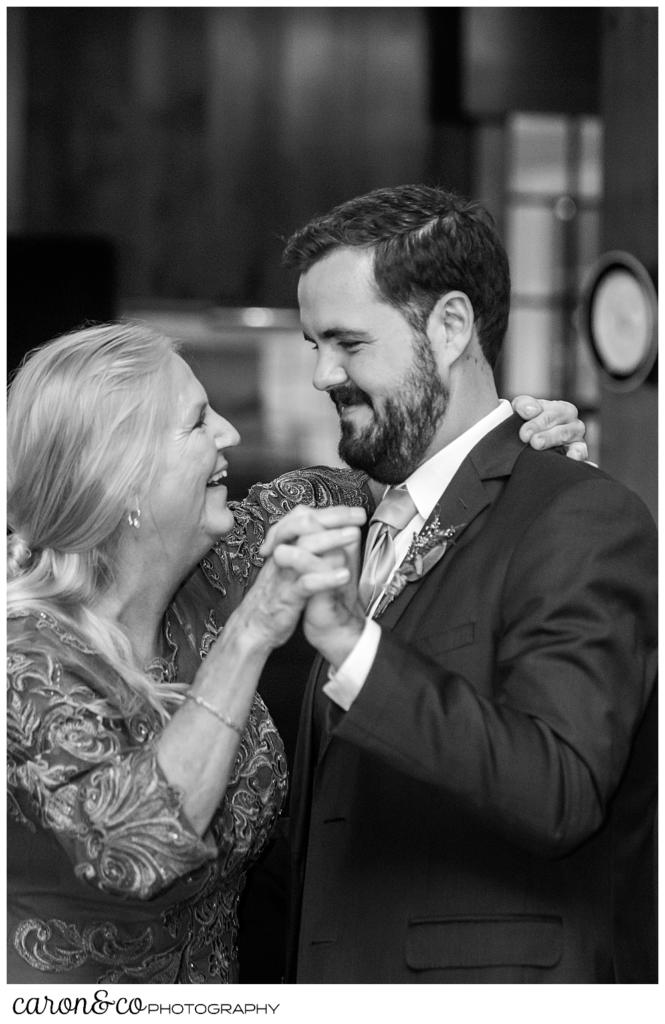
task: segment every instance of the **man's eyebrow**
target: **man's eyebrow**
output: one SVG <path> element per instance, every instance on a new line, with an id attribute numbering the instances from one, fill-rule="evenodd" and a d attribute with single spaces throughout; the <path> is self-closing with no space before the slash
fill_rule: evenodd
<path id="1" fill-rule="evenodd" d="M 332 327 L 322 332 L 320 336 L 323 340 L 337 339 L 335 340 L 369 339 L 370 335 L 365 331 Z M 313 342 L 314 340 L 306 332 L 302 332 L 306 341 Z"/>

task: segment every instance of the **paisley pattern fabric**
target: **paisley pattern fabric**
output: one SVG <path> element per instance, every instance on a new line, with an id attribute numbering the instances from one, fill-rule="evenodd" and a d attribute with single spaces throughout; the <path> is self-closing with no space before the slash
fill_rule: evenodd
<path id="1" fill-rule="evenodd" d="M 237 980 L 237 909 L 247 870 L 269 839 L 286 795 L 287 769 L 282 742 L 259 694 L 255 696 L 227 790 L 204 838 L 198 837 L 182 812 L 180 795 L 165 779 L 154 753 L 160 724 L 150 708 L 124 718 L 108 695 L 122 686 L 94 650 L 50 615 L 12 617 L 8 626 L 8 875 L 9 981 L 41 983 L 222 983 Z M 167 681 L 189 682 L 263 563 L 258 552 L 269 526 L 297 504 L 324 506 L 335 504 L 372 505 L 364 477 L 350 471 L 317 469 L 290 473 L 270 484 L 255 485 L 244 502 L 233 505 L 235 526 L 201 562 L 168 609 L 162 628 L 166 659 L 152 667 Z"/>

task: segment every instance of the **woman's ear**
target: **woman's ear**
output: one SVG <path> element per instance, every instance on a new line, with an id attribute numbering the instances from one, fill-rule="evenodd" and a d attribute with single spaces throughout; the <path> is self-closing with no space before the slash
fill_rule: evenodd
<path id="1" fill-rule="evenodd" d="M 450 291 L 441 296 L 435 305 L 428 320 L 427 333 L 441 369 L 448 368 L 465 353 L 474 335 L 475 329 L 475 320 L 473 308 L 467 295 L 460 291 Z"/>

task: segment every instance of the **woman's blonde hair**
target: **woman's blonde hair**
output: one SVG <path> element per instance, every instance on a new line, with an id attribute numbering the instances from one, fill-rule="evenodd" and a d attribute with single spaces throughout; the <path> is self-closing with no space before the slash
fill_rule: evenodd
<path id="1" fill-rule="evenodd" d="M 136 664 L 128 639 L 119 627 L 92 611 L 95 600 L 113 580 L 116 547 L 124 517 L 136 504 L 137 496 L 149 486 L 157 467 L 159 439 L 165 425 L 170 387 L 169 363 L 177 347 L 172 340 L 142 325 L 114 323 L 80 330 L 58 338 L 28 354 L 9 387 L 7 425 L 8 526 L 13 531 L 8 540 L 8 612 L 52 615 L 67 629 L 74 628 L 86 643 L 103 657 L 127 685 L 103 693 L 123 713 L 137 712 L 146 700 L 163 717 L 167 715 L 165 695 Z"/>

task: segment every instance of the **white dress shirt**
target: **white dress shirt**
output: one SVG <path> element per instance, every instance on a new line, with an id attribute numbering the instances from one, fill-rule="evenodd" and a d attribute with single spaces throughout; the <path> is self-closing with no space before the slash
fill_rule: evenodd
<path id="1" fill-rule="evenodd" d="M 419 533 L 466 457 L 481 439 L 511 415 L 513 410 L 509 402 L 502 399 L 495 409 L 417 468 L 404 483 L 418 512 L 401 532 L 396 535 L 394 541 L 396 556 L 395 571 L 405 556 L 411 544 L 414 534 Z M 381 637 L 381 627 L 371 617 L 380 599 L 380 594 L 374 603 L 366 620 L 363 632 L 353 649 L 336 672 L 331 671 L 322 691 L 345 710 L 348 710 L 364 684 L 374 661 Z"/>

